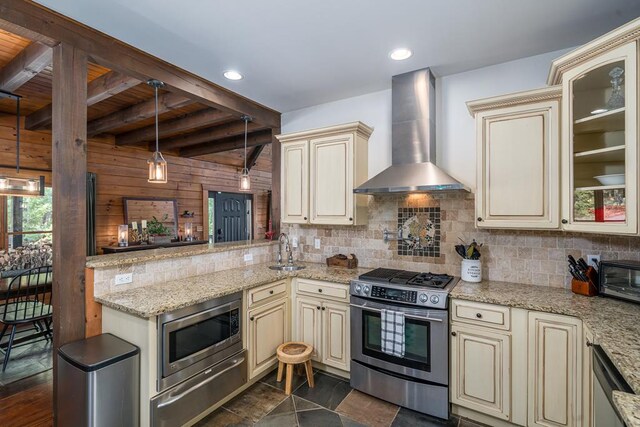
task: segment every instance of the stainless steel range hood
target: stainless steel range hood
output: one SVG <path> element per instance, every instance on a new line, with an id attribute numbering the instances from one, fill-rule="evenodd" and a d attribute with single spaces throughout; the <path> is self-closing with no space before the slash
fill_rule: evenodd
<path id="1" fill-rule="evenodd" d="M 467 187 L 436 166 L 435 115 L 435 79 L 429 68 L 427 68 L 392 77 L 392 165 L 354 190 L 355 193 L 368 194 L 423 192 L 455 190 L 471 191 Z"/>

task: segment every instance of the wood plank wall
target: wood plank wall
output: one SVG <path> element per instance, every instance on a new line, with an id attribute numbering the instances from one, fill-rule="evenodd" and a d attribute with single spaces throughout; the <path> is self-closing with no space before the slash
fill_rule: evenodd
<path id="1" fill-rule="evenodd" d="M 203 200 L 204 190 L 238 192 L 238 167 L 229 165 L 165 155 L 168 165 L 169 182 L 165 184 L 151 184 L 147 182 L 147 160 L 151 153 L 141 149 L 115 146 L 113 137 L 89 138 L 88 149 L 88 171 L 97 173 L 97 207 L 96 230 L 98 247 L 107 246 L 116 242 L 117 226 L 124 221 L 122 197 L 161 197 L 178 199 L 178 213 L 188 210 L 195 212 L 195 217 L 188 219 L 179 218 L 179 225 L 191 221 L 195 227 L 203 225 Z M 265 150 L 257 164 L 251 171 L 254 202 L 254 236 L 262 239 L 266 230 L 267 206 L 267 191 L 271 189 L 271 150 Z M 33 132 L 22 129 L 21 134 L 21 166 L 29 168 L 51 169 L 51 133 L 44 131 Z M 15 115 L 0 114 L 0 165 L 15 165 Z M 24 176 L 45 175 L 47 184 L 51 184 L 50 173 L 23 171 Z M 203 232 L 195 232 L 198 239 L 203 237 Z M 12 172 L 0 168 L 4 172 Z"/>

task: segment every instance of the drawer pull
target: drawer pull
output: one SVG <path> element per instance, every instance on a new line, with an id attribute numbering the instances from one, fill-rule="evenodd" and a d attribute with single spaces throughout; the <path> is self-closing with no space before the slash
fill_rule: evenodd
<path id="1" fill-rule="evenodd" d="M 269 292 L 270 294 L 274 294 L 274 290 L 270 290 Z"/>
<path id="2" fill-rule="evenodd" d="M 476 313 L 476 317 L 480 319 L 483 317 L 481 313 Z"/>
<path id="3" fill-rule="evenodd" d="M 323 292 L 321 288 L 319 288 L 318 291 L 320 293 L 322 293 Z"/>

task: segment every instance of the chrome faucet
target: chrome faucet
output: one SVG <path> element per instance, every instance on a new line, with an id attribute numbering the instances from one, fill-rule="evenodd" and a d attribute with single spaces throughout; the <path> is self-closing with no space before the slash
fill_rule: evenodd
<path id="1" fill-rule="evenodd" d="M 288 235 L 285 233 L 281 233 L 278 240 L 279 246 L 277 261 L 278 265 L 282 264 L 282 239 L 284 236 L 285 242 L 285 250 L 287 253 L 287 260 L 288 264 L 293 264 L 293 257 L 290 244 L 289 241 Z"/>

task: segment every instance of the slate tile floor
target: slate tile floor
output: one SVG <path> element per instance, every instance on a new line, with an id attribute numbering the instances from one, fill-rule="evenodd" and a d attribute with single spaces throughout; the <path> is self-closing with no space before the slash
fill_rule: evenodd
<path id="1" fill-rule="evenodd" d="M 276 380 L 276 370 L 195 425 L 196 427 L 251 426 L 282 427 L 357 427 L 365 426 L 376 427 L 442 427 L 446 426 L 467 427 L 481 427 L 469 420 L 453 417 L 447 421 L 421 414 L 378 399 L 352 389 L 347 380 L 321 372 L 315 371 L 315 387 L 310 390 L 303 375 L 294 377 L 292 396 L 286 396 L 284 392 L 284 380 L 280 384 Z"/>
<path id="2" fill-rule="evenodd" d="M 27 377 L 40 373 L 52 368 L 53 364 L 52 355 L 52 350 L 53 346 L 52 342 L 43 339 L 32 343 L 27 343 L 18 347 L 14 347 L 11 352 L 5 373 L 1 372 L 2 366 L 2 362 L 4 359 L 4 352 L 0 350 L 0 386 L 4 386 Z M 3 339 L 3 344 L 7 341 Z"/>

